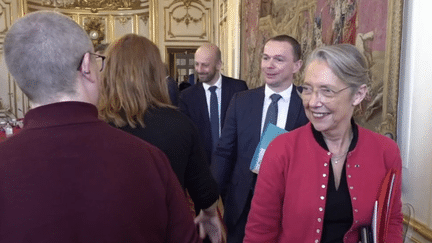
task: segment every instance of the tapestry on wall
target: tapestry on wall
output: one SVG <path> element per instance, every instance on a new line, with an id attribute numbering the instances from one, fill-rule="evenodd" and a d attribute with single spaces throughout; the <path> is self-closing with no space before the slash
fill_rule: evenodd
<path id="1" fill-rule="evenodd" d="M 384 80 L 389 78 L 385 76 L 386 48 L 388 21 L 389 1 L 393 2 L 397 0 L 286 0 L 243 0 L 243 24 L 242 37 L 243 41 L 242 50 L 242 78 L 248 81 L 249 88 L 254 88 L 264 84 L 260 74 L 260 66 L 262 50 L 267 38 L 281 34 L 287 34 L 297 39 L 302 46 L 303 60 L 315 47 L 340 43 L 349 43 L 355 45 L 365 56 L 371 71 L 370 75 L 372 81 L 369 86 L 369 97 L 357 112 L 356 119 L 360 124 L 370 129 L 394 136 L 397 104 L 397 98 L 391 97 L 394 111 L 390 111 L 391 128 L 383 129 L 379 127 L 388 122 L 382 112 L 383 104 L 387 98 L 383 100 L 384 88 Z M 296 84 L 301 83 L 301 75 L 296 76 Z M 397 96 L 397 80 L 392 80 L 396 85 L 394 89 Z M 397 72 L 399 67 L 399 59 L 397 65 Z"/>

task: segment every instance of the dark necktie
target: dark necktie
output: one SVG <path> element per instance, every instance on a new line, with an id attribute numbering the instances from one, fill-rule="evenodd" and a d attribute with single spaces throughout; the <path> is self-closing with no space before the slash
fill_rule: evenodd
<path id="1" fill-rule="evenodd" d="M 211 93 L 210 98 L 210 114 L 211 130 L 213 145 L 213 149 L 214 149 L 219 138 L 219 122 L 218 105 L 218 101 L 216 91 L 217 86 L 211 86 L 209 89 Z"/>
<path id="2" fill-rule="evenodd" d="M 278 94 L 272 94 L 270 97 L 272 101 L 268 108 L 264 125 L 263 132 L 264 132 L 269 123 L 271 123 L 275 125 L 277 124 L 278 108 L 278 107 L 277 103 L 280 98 L 282 98 L 282 96 Z"/>

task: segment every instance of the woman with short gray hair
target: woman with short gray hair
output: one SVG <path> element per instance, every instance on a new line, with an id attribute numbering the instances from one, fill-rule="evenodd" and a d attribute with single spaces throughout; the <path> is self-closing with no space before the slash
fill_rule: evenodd
<path id="1" fill-rule="evenodd" d="M 354 109 L 362 102 L 367 93 L 367 84 L 369 80 L 368 69 L 364 56 L 353 46 L 347 43 L 319 48 L 313 51 L 308 60 L 306 66 L 303 85 L 298 88 L 308 118 L 310 123 L 289 133 L 278 136 L 269 146 L 264 156 L 257 182 L 246 229 L 245 242 L 335 242 L 358 243 L 361 228 L 371 224 L 375 201 L 379 195 L 384 179 L 388 175 L 396 175 L 392 193 L 391 205 L 388 211 L 388 225 L 380 231 L 381 242 L 402 242 L 401 185 L 401 162 L 400 151 L 394 141 L 357 125 L 353 118 Z"/>

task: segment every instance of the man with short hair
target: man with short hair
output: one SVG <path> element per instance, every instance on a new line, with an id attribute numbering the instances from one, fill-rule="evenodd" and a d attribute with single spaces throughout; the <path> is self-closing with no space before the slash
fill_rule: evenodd
<path id="1" fill-rule="evenodd" d="M 265 81 L 265 86 L 235 94 L 230 103 L 221 137 L 215 151 L 211 167 L 220 189 L 225 208 L 224 218 L 227 226 L 228 234 L 228 243 L 243 242 L 245 228 L 257 175 L 250 170 L 250 165 L 261 136 L 269 121 L 275 125 L 288 131 L 298 128 L 308 122 L 300 99 L 293 84 L 294 74 L 298 72 L 302 65 L 300 44 L 293 38 L 286 35 L 281 35 L 269 39 L 265 45 L 261 62 L 261 71 Z M 275 119 L 268 119 L 272 115 Z"/>
<path id="2" fill-rule="evenodd" d="M 24 93 L 29 97 L 32 108 L 25 116 L 23 131 L 0 144 L 0 205 L 0 242 L 200 242 L 190 211 L 185 202 L 185 197 L 166 157 L 159 149 L 98 119 L 97 103 L 99 88 L 99 73 L 103 67 L 102 56 L 93 53 L 92 43 L 84 30 L 69 17 L 55 12 L 40 11 L 28 14 L 15 22 L 7 34 L 4 43 L 5 59 L 9 70 Z"/>
<path id="3" fill-rule="evenodd" d="M 211 162 L 211 155 L 214 150 L 215 145 L 220 136 L 220 133 L 224 125 L 225 115 L 230 101 L 234 94 L 241 91 L 247 90 L 246 82 L 221 75 L 220 71 L 222 67 L 221 52 L 219 48 L 215 45 L 210 43 L 206 43 L 199 47 L 195 53 L 195 69 L 199 82 L 191 87 L 181 92 L 179 106 L 181 111 L 192 119 L 198 129 L 209 159 L 208 161 Z"/>

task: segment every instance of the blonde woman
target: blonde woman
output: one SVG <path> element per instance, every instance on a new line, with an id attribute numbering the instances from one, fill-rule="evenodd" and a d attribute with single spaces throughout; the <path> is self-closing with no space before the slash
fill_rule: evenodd
<path id="1" fill-rule="evenodd" d="M 179 111 L 172 105 L 169 97 L 166 79 L 166 72 L 157 46 L 145 37 L 129 33 L 111 44 L 107 51 L 106 65 L 102 76 L 99 106 L 100 117 L 107 122 L 152 144 L 162 150 L 167 156 L 171 163 L 173 169 L 184 189 L 188 191 L 197 208 L 202 209 L 201 214 L 194 220 L 202 226 L 201 233 L 210 232 L 210 228 L 215 227 L 211 235 L 213 242 L 217 242 L 221 237 L 222 224 L 217 214 L 216 208 L 219 195 L 216 183 L 211 174 L 204 149 L 200 145 L 198 133 L 191 120 Z"/>

